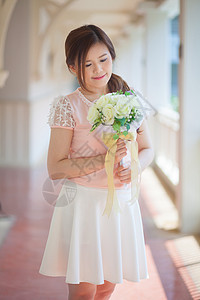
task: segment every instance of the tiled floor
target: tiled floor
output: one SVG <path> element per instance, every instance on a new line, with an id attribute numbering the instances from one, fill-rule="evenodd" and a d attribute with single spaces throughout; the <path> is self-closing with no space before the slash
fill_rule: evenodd
<path id="1" fill-rule="evenodd" d="M 0 250 L 0 300 L 62 300 L 67 299 L 67 286 L 63 278 L 54 278 L 42 276 L 38 272 L 48 232 L 53 206 L 45 201 L 45 191 L 49 185 L 47 173 L 45 168 L 32 170 L 0 169 L 1 202 L 4 213 L 15 216 L 15 219 L 11 218 L 11 223 L 6 219 L 0 218 L 0 225 L 2 244 Z M 181 235 L 176 229 L 177 223 L 177 213 L 171 201 L 152 170 L 149 168 L 143 172 L 140 203 L 143 220 L 147 255 L 150 278 L 139 283 L 125 282 L 117 285 L 110 300 L 179 300 L 200 299 L 200 254 L 198 237 Z M 55 183 L 53 193 L 58 194 L 59 187 Z M 55 198 L 52 192 L 52 203 Z M 4 236 L 6 229 L 9 233 Z"/>

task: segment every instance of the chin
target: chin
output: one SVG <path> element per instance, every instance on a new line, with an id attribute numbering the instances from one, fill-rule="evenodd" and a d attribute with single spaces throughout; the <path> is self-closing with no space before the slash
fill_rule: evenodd
<path id="1" fill-rule="evenodd" d="M 99 87 L 105 87 L 108 83 L 110 78 L 108 79 L 109 78 L 105 78 L 96 82 L 93 82 L 94 86 Z"/>

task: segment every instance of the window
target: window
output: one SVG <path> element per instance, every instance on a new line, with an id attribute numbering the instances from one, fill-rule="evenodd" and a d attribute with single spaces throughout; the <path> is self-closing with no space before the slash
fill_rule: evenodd
<path id="1" fill-rule="evenodd" d="M 174 17 L 176 18 L 170 19 L 170 48 L 171 56 L 170 54 L 171 74 L 171 93 L 170 102 L 173 110 L 177 111 L 178 113 L 179 109 L 178 89 L 178 75 L 179 55 L 179 45 L 180 41 L 179 36 L 179 16 Z"/>

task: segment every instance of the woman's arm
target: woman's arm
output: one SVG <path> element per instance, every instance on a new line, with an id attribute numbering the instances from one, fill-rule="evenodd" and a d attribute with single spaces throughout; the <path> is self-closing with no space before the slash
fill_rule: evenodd
<path id="1" fill-rule="evenodd" d="M 141 171 L 142 171 L 151 164 L 152 160 L 153 162 L 154 154 L 153 147 L 147 122 L 145 119 L 142 123 L 142 124 L 139 129 L 141 131 L 142 131 L 141 133 L 137 135 L 138 149 L 138 154 L 141 167 Z"/>
<path id="2" fill-rule="evenodd" d="M 68 156 L 70 149 L 73 134 L 73 130 L 69 129 L 61 128 L 52 128 L 51 133 L 48 153 L 47 164 L 48 171 L 50 178 L 54 180 L 62 178 L 72 178 L 86 175 L 98 170 L 104 168 L 105 155 L 100 155 L 92 157 L 68 159 Z"/>
<path id="3" fill-rule="evenodd" d="M 49 177 L 53 180 L 64 178 L 71 178 L 78 177 L 90 174 L 104 168 L 105 166 L 105 154 L 90 157 L 76 158 L 68 159 L 68 155 L 70 150 L 71 142 L 72 142 L 73 130 L 69 129 L 61 128 L 52 128 L 51 133 L 48 153 L 47 164 L 48 171 Z M 115 163 L 119 162 L 127 153 L 125 143 L 118 141 L 117 144 L 117 150 L 115 158 Z"/>

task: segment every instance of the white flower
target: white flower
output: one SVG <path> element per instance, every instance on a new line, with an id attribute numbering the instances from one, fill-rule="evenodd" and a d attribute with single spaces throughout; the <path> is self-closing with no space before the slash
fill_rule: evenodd
<path id="1" fill-rule="evenodd" d="M 113 105 L 114 106 L 115 106 L 119 99 L 119 95 L 110 95 L 110 99 L 109 103 Z"/>
<path id="2" fill-rule="evenodd" d="M 120 97 L 115 107 L 116 113 L 116 117 L 120 119 L 124 117 L 128 117 L 131 111 L 132 107 L 131 103 L 130 102 L 127 98 L 129 97 L 125 96 L 121 97 Z"/>
<path id="3" fill-rule="evenodd" d="M 127 95 L 127 101 L 131 107 L 131 109 L 135 107 L 138 108 L 140 107 L 140 102 L 139 104 L 137 96 L 133 95 L 129 95 L 128 97 Z"/>
<path id="4" fill-rule="evenodd" d="M 112 104 L 107 104 L 103 107 L 102 111 L 105 118 L 104 119 L 104 123 L 107 125 L 112 125 L 114 122 L 115 113 L 115 109 Z"/>
<path id="5" fill-rule="evenodd" d="M 92 105 L 89 109 L 87 119 L 90 123 L 91 124 L 93 125 L 96 120 L 97 119 L 98 119 L 100 115 L 98 110 L 97 109 L 96 104 Z"/>
<path id="6" fill-rule="evenodd" d="M 102 109 L 106 104 L 110 103 L 110 95 L 112 94 L 108 94 L 101 96 L 96 102 L 96 104 L 95 102 L 97 108 Z"/>

